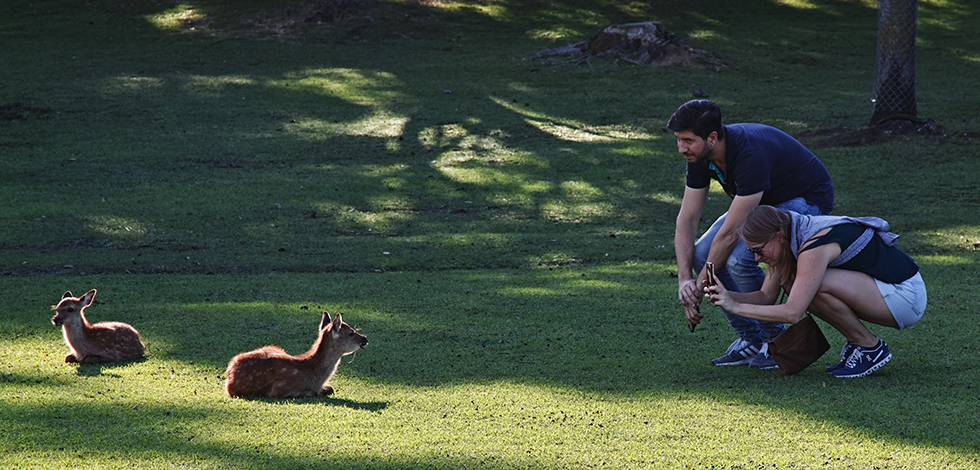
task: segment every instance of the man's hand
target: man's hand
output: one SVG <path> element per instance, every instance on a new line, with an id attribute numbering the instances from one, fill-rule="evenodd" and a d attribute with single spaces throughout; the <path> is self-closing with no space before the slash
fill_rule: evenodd
<path id="1" fill-rule="evenodd" d="M 703 294 L 702 287 L 699 287 L 696 279 L 687 279 L 689 280 L 680 281 L 678 294 L 680 303 L 685 306 L 696 306 L 700 304 Z"/>
<path id="2" fill-rule="evenodd" d="M 703 315 L 699 312 L 699 308 L 696 304 L 694 305 L 685 305 L 685 313 L 688 325 L 691 332 L 694 332 L 696 325 L 700 323 L 701 319 L 703 319 Z"/>
<path id="3" fill-rule="evenodd" d="M 684 281 L 680 281 L 679 288 L 679 299 L 685 310 L 685 314 L 690 331 L 693 332 L 697 323 L 698 325 L 703 317 L 698 308 L 703 296 L 703 290 L 698 288 L 696 279 L 689 279 Z"/>

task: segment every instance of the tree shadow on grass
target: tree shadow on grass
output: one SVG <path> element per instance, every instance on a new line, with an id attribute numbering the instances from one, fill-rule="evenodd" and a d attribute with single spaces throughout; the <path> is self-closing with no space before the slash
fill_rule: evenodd
<path id="1" fill-rule="evenodd" d="M 39 375 L 10 372 L 0 372 L 0 384 L 12 384 L 31 385 L 47 387 L 64 386 L 71 386 L 71 381 L 65 378 L 60 378 L 49 375 Z"/>
<path id="2" fill-rule="evenodd" d="M 432 467 L 430 465 L 368 455 L 359 457 L 332 453 L 328 448 L 334 447 L 315 438 L 306 444 L 309 452 L 289 453 L 274 445 L 263 442 L 251 445 L 248 436 L 268 432 L 244 414 L 200 407 L 140 404 L 104 404 L 72 403 L 56 404 L 40 409 L 36 406 L 11 405 L 0 408 L 0 427 L 6 436 L 29 436 L 31 450 L 45 452 L 47 462 L 71 461 L 71 466 L 79 468 L 96 467 L 111 462 L 141 462 L 162 460 L 177 466 L 195 466 L 205 461 L 222 468 L 280 469 L 285 468 L 356 468 L 375 469 Z M 243 435 L 229 437 L 215 434 L 216 429 L 230 429 Z M 67 425 L 75 432 L 63 434 Z"/>
<path id="3" fill-rule="evenodd" d="M 347 399 L 330 397 L 325 398 L 322 403 L 329 406 L 340 406 L 356 410 L 370 411 L 371 412 L 378 413 L 386 409 L 391 403 L 384 401 L 375 401 L 362 403 Z"/>
<path id="4" fill-rule="evenodd" d="M 116 378 L 122 377 L 118 374 L 107 372 L 121 367 L 126 367 L 133 364 L 138 364 L 146 362 L 148 360 L 145 356 L 137 360 L 113 363 L 77 364 L 76 375 L 85 377 L 108 376 Z"/>
<path id="5" fill-rule="evenodd" d="M 325 406 L 336 406 L 348 408 L 355 410 L 367 411 L 375 413 L 381 412 L 391 404 L 385 401 L 359 402 L 352 400 L 330 396 L 294 398 L 276 398 L 245 396 L 241 396 L 234 399 L 252 402 L 262 402 L 274 404 L 288 404 L 293 403 L 298 404 L 319 403 Z"/>

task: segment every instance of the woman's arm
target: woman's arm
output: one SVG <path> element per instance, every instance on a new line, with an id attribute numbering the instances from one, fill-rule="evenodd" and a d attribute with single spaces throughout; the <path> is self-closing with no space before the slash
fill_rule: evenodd
<path id="1" fill-rule="evenodd" d="M 710 301 L 732 313 L 749 318 L 782 323 L 796 323 L 802 318 L 821 285 L 829 263 L 841 253 L 838 243 L 830 243 L 803 252 L 799 257 L 797 263 L 797 274 L 786 303 L 777 305 L 767 304 L 756 304 L 737 300 L 752 300 L 750 298 L 726 291 L 723 286 L 710 286 L 705 289 Z M 772 277 L 767 275 L 767 282 Z M 762 289 L 766 289 L 765 282 Z"/>
<path id="2" fill-rule="evenodd" d="M 766 275 L 761 290 L 747 293 L 727 292 L 735 302 L 760 305 L 771 305 L 775 304 L 781 291 L 781 287 L 778 280 L 781 278 L 779 270 L 771 267 Z"/>

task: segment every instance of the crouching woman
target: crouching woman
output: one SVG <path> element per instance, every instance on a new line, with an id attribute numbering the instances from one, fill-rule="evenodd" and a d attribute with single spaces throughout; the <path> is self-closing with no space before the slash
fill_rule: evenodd
<path id="1" fill-rule="evenodd" d="M 842 333 L 847 341 L 842 350 L 840 363 L 827 367 L 827 372 L 842 378 L 862 377 L 872 373 L 892 359 L 887 345 L 867 328 L 864 322 L 900 329 L 911 326 L 923 316 L 927 300 L 925 285 L 914 261 L 894 245 L 898 236 L 890 232 L 888 222 L 874 217 L 805 216 L 767 206 L 758 206 L 746 218 L 737 233 L 758 260 L 769 266 L 761 291 L 745 293 L 729 292 L 720 284 L 704 288 L 708 300 L 730 312 L 747 317 L 774 322 L 797 323 L 808 310 Z M 782 289 L 788 295 L 785 304 L 775 304 Z"/>

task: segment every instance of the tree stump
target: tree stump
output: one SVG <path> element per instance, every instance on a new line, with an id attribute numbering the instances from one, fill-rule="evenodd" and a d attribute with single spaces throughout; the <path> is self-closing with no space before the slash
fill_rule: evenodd
<path id="1" fill-rule="evenodd" d="M 564 56 L 578 60 L 578 63 L 588 62 L 591 57 L 611 58 L 615 61 L 638 65 L 646 64 L 653 65 L 671 65 L 678 64 L 691 67 L 714 66 L 719 67 L 725 65 L 722 61 L 705 51 L 691 47 L 685 44 L 673 33 L 666 29 L 662 22 L 655 21 L 613 25 L 604 29 L 587 40 L 551 49 L 544 49 L 526 61 L 558 56 Z"/>

